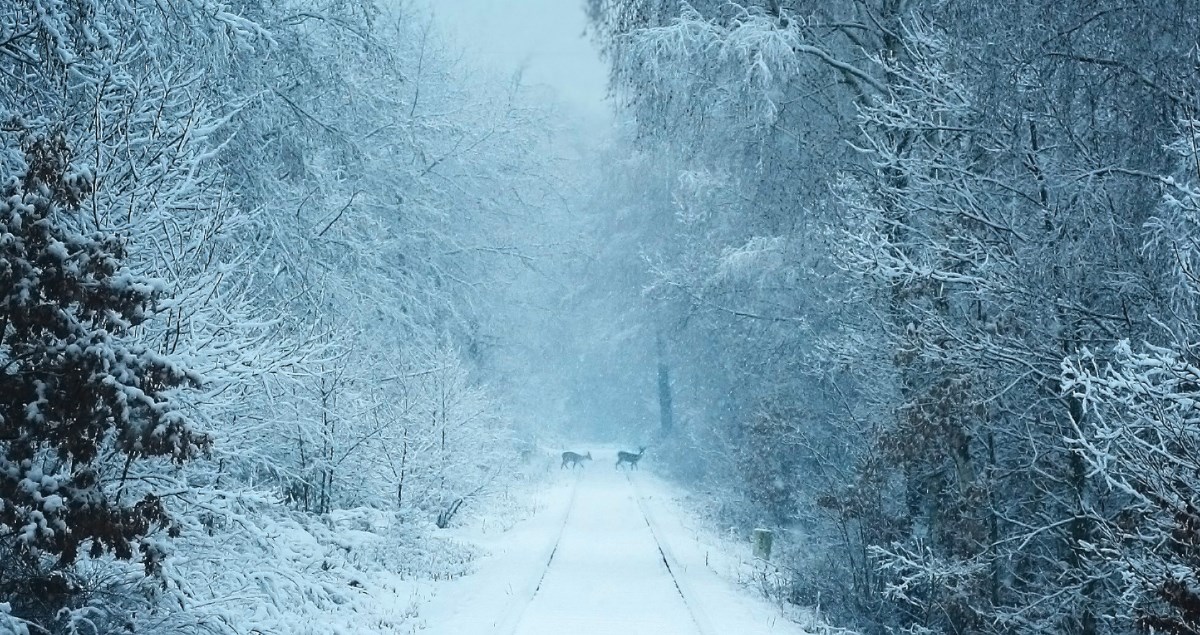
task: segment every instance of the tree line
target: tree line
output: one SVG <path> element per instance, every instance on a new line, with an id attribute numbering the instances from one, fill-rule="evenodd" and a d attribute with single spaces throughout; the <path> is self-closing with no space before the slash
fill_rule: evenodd
<path id="1" fill-rule="evenodd" d="M 492 347 L 494 290 L 519 264 L 521 219 L 543 207 L 556 186 L 541 176 L 549 162 L 544 117 L 520 85 L 476 73 L 416 9 L 368 2 L 200 2 L 16 0 L 0 7 L 0 483 L 0 632 L 240 632 L 314 629 L 305 612 L 346 601 L 316 576 L 338 560 L 292 568 L 283 540 L 325 535 L 317 525 L 336 511 L 364 507 L 392 511 L 416 533 L 423 522 L 446 524 L 466 500 L 498 480 L 514 430 L 497 394 L 479 379 Z"/>
<path id="2" fill-rule="evenodd" d="M 1197 633 L 1200 629 L 1197 397 L 1196 220 L 1200 205 L 1200 131 L 1197 70 L 1200 7 L 1193 3 L 837 1 L 589 0 L 591 31 L 610 64 L 613 95 L 627 123 L 628 159 L 609 168 L 615 178 L 654 185 L 613 208 L 640 210 L 642 222 L 625 248 L 639 255 L 640 295 L 623 306 L 664 334 L 671 371 L 676 430 L 661 448 L 678 474 L 705 484 L 717 518 L 746 530 L 761 523 L 783 533 L 785 576 L 769 590 L 796 604 L 819 607 L 841 624 L 872 632 L 947 633 Z"/>

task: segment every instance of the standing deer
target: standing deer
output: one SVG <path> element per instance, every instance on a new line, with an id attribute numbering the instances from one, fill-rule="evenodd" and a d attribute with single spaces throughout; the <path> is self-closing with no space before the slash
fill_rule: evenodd
<path id="1" fill-rule="evenodd" d="M 570 463 L 573 470 L 577 466 L 582 466 L 582 462 L 586 460 L 588 461 L 593 460 L 590 451 L 583 455 L 569 451 L 562 452 L 562 462 L 560 469 L 564 468 Z"/>
<path id="2" fill-rule="evenodd" d="M 639 446 L 639 450 L 636 454 L 631 452 L 619 451 L 618 454 L 618 459 L 615 468 L 619 468 L 622 463 L 629 463 L 631 469 L 637 469 L 638 462 L 644 453 L 646 448 L 645 446 Z"/>

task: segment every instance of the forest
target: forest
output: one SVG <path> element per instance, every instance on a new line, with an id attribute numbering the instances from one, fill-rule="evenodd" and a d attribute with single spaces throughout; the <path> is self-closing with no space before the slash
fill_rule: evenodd
<path id="1" fill-rule="evenodd" d="M 1195 0 L 578 0 L 589 40 L 606 67 L 611 118 L 599 131 L 542 88 L 472 63 L 415 0 L 0 0 L 0 635 L 127 633 L 418 633 L 425 587 L 475 572 L 481 549 L 443 537 L 562 474 L 542 456 L 590 444 L 645 448 L 644 469 L 680 487 L 702 524 L 744 543 L 755 528 L 775 534 L 774 573 L 752 583 L 764 598 L 818 614 L 824 632 L 915 635 L 1200 634 L 1200 3 Z"/>

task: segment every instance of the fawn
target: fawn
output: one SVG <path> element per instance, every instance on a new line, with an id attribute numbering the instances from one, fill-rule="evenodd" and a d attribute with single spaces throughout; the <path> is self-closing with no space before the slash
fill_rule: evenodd
<path id="1" fill-rule="evenodd" d="M 593 460 L 590 451 L 583 455 L 570 451 L 566 451 L 562 453 L 562 462 L 560 469 L 565 468 L 570 463 L 573 469 L 577 466 L 582 466 L 582 462 L 586 460 L 588 461 Z"/>
<path id="2" fill-rule="evenodd" d="M 637 469 L 638 462 L 644 453 L 646 448 L 645 446 L 639 446 L 639 450 L 636 454 L 631 452 L 619 451 L 618 454 L 618 459 L 615 467 L 619 468 L 622 463 L 629 463 L 631 469 Z"/>

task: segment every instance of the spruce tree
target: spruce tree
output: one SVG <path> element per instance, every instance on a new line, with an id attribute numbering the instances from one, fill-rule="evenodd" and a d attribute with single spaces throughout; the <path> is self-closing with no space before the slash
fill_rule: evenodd
<path id="1" fill-rule="evenodd" d="M 57 558 L 59 567 L 73 563 L 84 548 L 94 557 L 107 553 L 130 560 L 137 550 L 150 573 L 156 568 L 160 550 L 142 539 L 155 529 L 173 530 L 168 511 L 153 487 L 133 479 L 138 462 L 152 460 L 183 462 L 207 448 L 209 437 L 195 430 L 170 396 L 175 391 L 199 384 L 199 376 L 137 341 L 135 328 L 149 318 L 165 285 L 128 268 L 122 236 L 99 225 L 86 205 L 94 180 L 86 170 L 72 170 L 69 149 L 62 135 L 26 139 L 24 165 L 0 175 L 0 523 L 0 538 L 11 555 L 26 558 Z"/>

